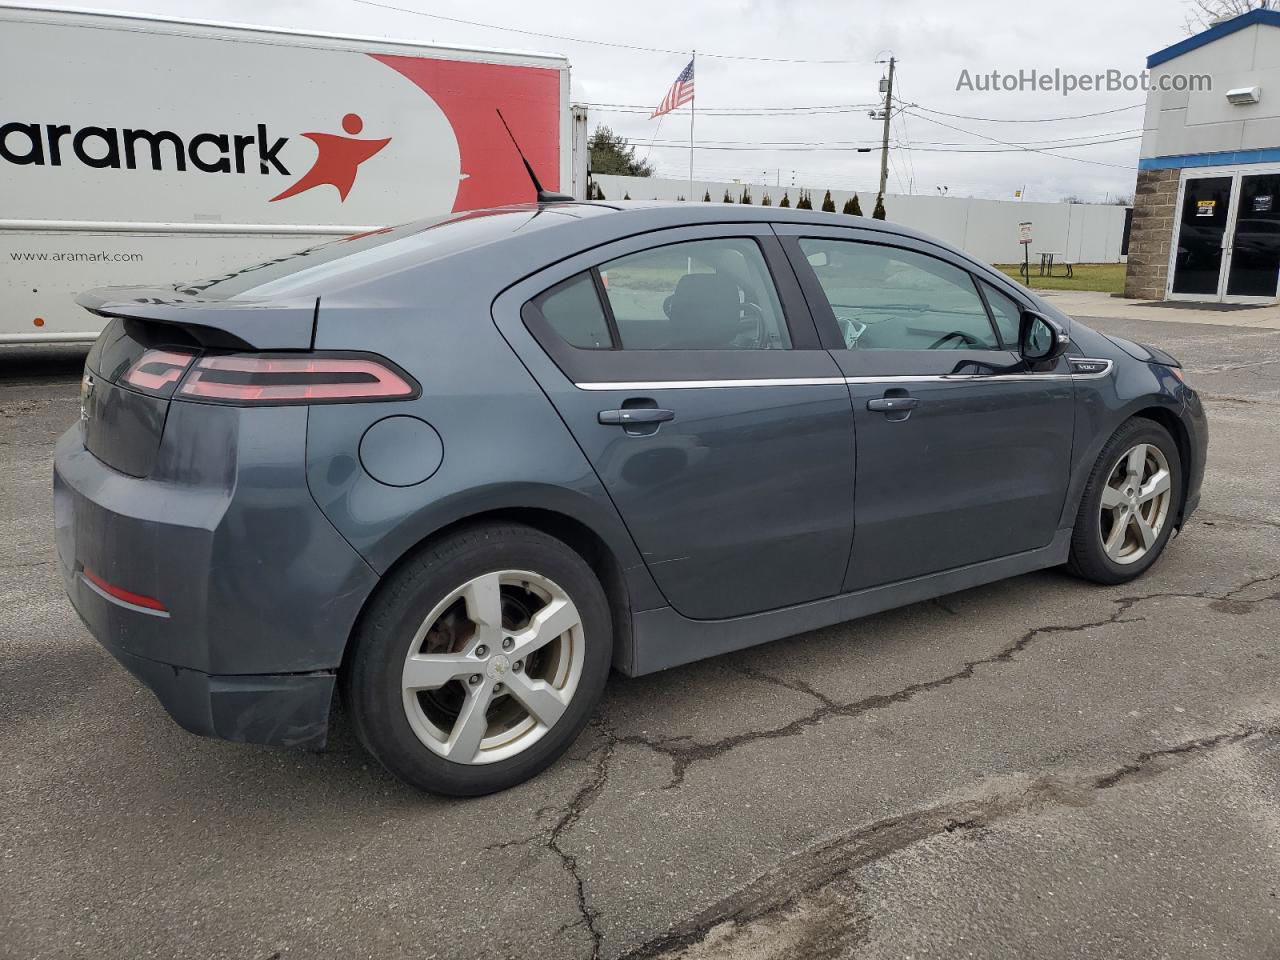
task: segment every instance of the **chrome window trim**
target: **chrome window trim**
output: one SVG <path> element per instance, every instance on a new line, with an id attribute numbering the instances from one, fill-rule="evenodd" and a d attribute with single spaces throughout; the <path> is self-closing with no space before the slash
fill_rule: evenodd
<path id="1" fill-rule="evenodd" d="M 591 382 L 575 382 L 576 389 L 591 391 L 642 391 L 662 389 L 694 389 L 852 384 L 991 381 L 1023 382 L 1045 380 L 1100 379 L 1110 375 L 1114 367 L 1113 361 L 1105 358 L 1069 357 L 1068 362 L 1103 363 L 1105 369 L 1090 373 L 1061 372 L 1049 373 L 905 375 L 801 378 L 765 378 L 667 381 Z"/>
<path id="2" fill-rule="evenodd" d="M 602 382 L 585 382 L 575 383 L 575 387 L 584 390 L 634 390 L 671 389 L 699 389 L 729 387 L 801 386 L 842 384 L 847 381 L 841 377 L 822 377 L 818 378 L 776 378 L 664 381 Z"/>
<path id="3" fill-rule="evenodd" d="M 1039 380 L 1068 380 L 1074 377 L 1070 373 L 1020 373 L 1018 374 L 966 374 L 878 376 L 850 377 L 844 378 L 844 382 L 848 384 L 901 383 L 910 382 L 947 382 L 992 381 L 1013 382 Z"/>

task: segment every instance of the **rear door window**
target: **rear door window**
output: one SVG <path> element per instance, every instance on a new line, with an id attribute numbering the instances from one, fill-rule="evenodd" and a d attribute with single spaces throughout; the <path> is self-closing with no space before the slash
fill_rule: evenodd
<path id="1" fill-rule="evenodd" d="M 618 333 L 622 350 L 709 350 L 724 351 L 789 349 L 791 344 L 780 300 L 761 250 L 753 239 L 738 237 L 676 243 L 643 251 L 603 263 L 598 269 Z"/>

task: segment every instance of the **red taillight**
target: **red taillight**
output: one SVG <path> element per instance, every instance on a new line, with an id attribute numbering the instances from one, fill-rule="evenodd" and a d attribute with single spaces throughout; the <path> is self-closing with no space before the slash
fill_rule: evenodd
<path id="1" fill-rule="evenodd" d="M 415 395 L 416 389 L 406 378 L 386 365 L 371 359 L 330 357 L 263 357 L 236 355 L 206 357 L 198 361 L 178 390 L 180 396 L 242 404 L 265 403 L 294 403 L 408 398 Z"/>
<path id="2" fill-rule="evenodd" d="M 124 384 L 140 389 L 161 393 L 179 381 L 195 357 L 191 354 L 172 350 L 149 349 L 129 368 L 122 378 Z"/>
<path id="3" fill-rule="evenodd" d="M 115 599 L 131 605 L 159 612 L 168 613 L 164 605 L 154 598 L 129 591 L 111 584 L 90 570 L 86 568 L 81 571 L 84 579 L 102 592 Z"/>

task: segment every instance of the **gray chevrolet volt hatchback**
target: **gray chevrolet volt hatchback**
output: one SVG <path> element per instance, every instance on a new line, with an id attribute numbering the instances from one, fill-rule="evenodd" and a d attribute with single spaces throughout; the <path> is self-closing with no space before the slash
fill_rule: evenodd
<path id="1" fill-rule="evenodd" d="M 54 484 L 57 546 L 67 593 L 89 629 L 189 731 L 236 740 L 317 748 L 324 744 L 337 690 L 365 747 L 392 772 L 426 790 L 467 796 L 502 789 L 536 774 L 567 749 L 590 719 L 611 668 L 639 675 L 1029 571 L 1064 564 L 1084 578 L 1113 585 L 1144 573 L 1197 504 L 1205 463 L 1206 417 L 1176 360 L 1156 348 L 1098 334 L 958 250 L 895 224 L 801 211 L 729 205 L 556 203 L 481 211 L 359 235 L 194 284 L 92 291 L 79 302 L 110 321 L 86 360 L 80 421 L 57 442 Z"/>

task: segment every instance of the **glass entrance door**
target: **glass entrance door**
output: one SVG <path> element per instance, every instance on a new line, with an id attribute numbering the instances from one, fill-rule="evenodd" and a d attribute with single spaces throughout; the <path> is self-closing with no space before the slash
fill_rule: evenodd
<path id="1" fill-rule="evenodd" d="M 1229 264 L 1225 295 L 1232 299 L 1275 299 L 1280 278 L 1280 172 L 1254 175 L 1241 175 L 1232 238 L 1229 247 Z"/>
<path id="2" fill-rule="evenodd" d="M 1198 296 L 1215 300 L 1220 298 L 1220 285 L 1233 177 L 1229 176 L 1187 178 L 1184 186 L 1182 207 L 1180 215 L 1171 289 L 1171 294 Z"/>

